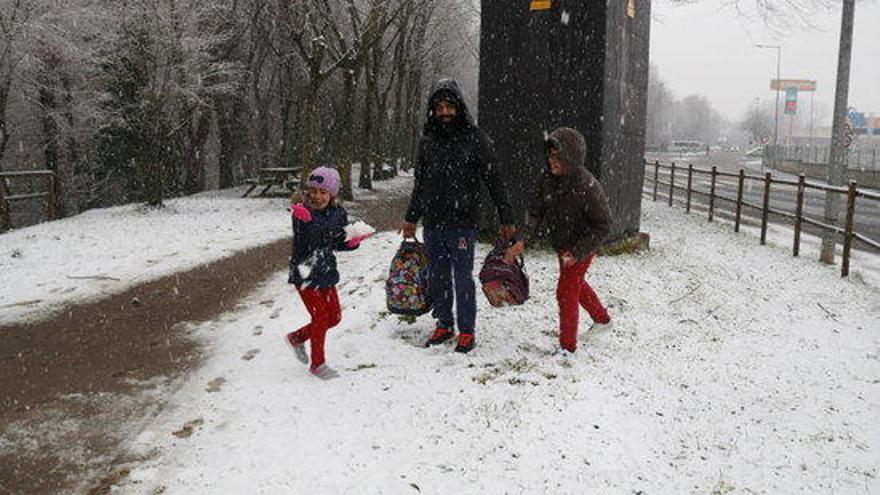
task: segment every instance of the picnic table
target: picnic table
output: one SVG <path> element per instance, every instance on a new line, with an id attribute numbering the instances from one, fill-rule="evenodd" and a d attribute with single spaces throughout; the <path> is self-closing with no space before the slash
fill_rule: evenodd
<path id="1" fill-rule="evenodd" d="M 257 170 L 257 177 L 244 180 L 250 186 L 241 197 L 245 197 L 258 187 L 262 187 L 262 190 L 256 196 L 267 196 L 269 191 L 274 188 L 282 188 L 285 194 L 294 190 L 299 183 L 299 175 L 301 171 L 300 167 L 266 167 Z"/>

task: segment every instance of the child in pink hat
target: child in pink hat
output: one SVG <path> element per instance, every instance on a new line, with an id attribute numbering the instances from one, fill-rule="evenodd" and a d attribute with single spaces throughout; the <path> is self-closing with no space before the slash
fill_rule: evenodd
<path id="1" fill-rule="evenodd" d="M 348 224 L 347 212 L 336 199 L 340 185 L 340 177 L 336 170 L 326 167 L 318 167 L 310 175 L 306 185 L 305 204 L 299 203 L 292 205 L 293 233 L 289 280 L 296 288 L 312 320 L 307 325 L 286 335 L 286 340 L 293 349 L 298 359 L 305 364 L 310 364 L 310 372 L 319 378 L 328 379 L 336 377 L 338 373 L 325 364 L 324 345 L 326 333 L 340 322 L 342 317 L 336 287 L 339 277 L 334 251 L 347 251 L 356 249 L 367 234 L 347 239 L 345 228 Z M 305 341 L 310 341 L 311 357 L 305 352 Z"/>

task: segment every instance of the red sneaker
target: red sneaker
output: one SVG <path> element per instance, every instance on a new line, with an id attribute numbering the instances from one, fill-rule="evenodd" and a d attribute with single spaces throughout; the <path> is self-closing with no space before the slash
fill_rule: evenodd
<path id="1" fill-rule="evenodd" d="M 426 342 L 425 347 L 429 347 L 440 344 L 449 340 L 453 338 L 455 334 L 452 330 L 440 327 L 437 327 L 432 335 Z"/>
<path id="2" fill-rule="evenodd" d="M 472 350 L 475 346 L 475 339 L 474 334 L 467 334 L 463 333 L 458 336 L 458 343 L 455 349 L 455 352 L 462 353 L 467 353 Z"/>

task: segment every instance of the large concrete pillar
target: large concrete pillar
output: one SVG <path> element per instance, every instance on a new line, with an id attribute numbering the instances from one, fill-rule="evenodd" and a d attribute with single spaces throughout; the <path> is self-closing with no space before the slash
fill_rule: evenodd
<path id="1" fill-rule="evenodd" d="M 523 219 L 531 186 L 544 165 L 542 142 L 544 133 L 561 126 L 574 127 L 584 134 L 587 140 L 588 168 L 602 183 L 609 197 L 615 220 L 612 236 L 617 239 L 639 231 L 643 166 L 650 16 L 650 0 L 617 0 L 595 1 L 573 0 L 516 1 L 482 0 L 479 96 L 479 124 L 494 140 L 501 165 L 509 168 L 507 179 L 518 218 Z"/>

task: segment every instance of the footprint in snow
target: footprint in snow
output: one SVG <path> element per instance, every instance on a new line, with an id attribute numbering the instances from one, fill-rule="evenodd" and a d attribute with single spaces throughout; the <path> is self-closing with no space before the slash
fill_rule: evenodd
<path id="1" fill-rule="evenodd" d="M 171 433 L 178 438 L 189 438 L 194 432 L 197 428 L 203 424 L 203 420 L 199 417 L 198 419 L 192 420 L 186 423 L 178 430 Z"/>
<path id="2" fill-rule="evenodd" d="M 260 351 L 259 349 L 251 349 L 244 353 L 241 357 L 242 360 L 249 361 L 253 359 Z"/>
<path id="3" fill-rule="evenodd" d="M 222 387 L 226 382 L 226 379 L 222 377 L 218 377 L 208 382 L 206 389 L 207 392 L 212 393 L 219 392 Z"/>
<path id="4" fill-rule="evenodd" d="M 263 331 L 263 326 L 257 325 L 259 326 L 254 327 L 253 332 L 252 330 L 252 335 L 257 336 L 258 336 L 262 335 Z"/>

